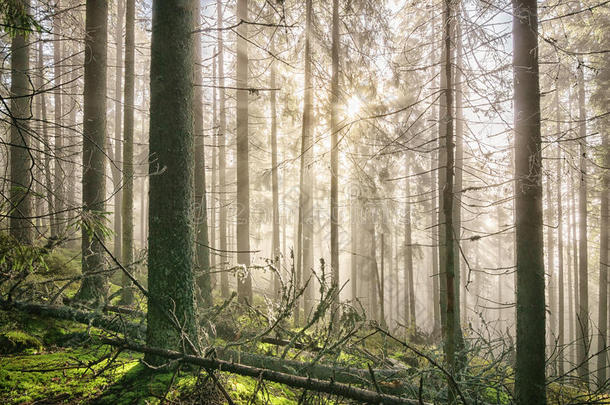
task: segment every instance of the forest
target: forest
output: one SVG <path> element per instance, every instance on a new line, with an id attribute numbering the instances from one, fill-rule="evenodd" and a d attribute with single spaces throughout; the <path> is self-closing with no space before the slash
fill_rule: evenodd
<path id="1" fill-rule="evenodd" d="M 609 298 L 610 78 L 610 0 L 0 0 L 0 401 L 5 404 L 469 404 L 610 404 Z"/>

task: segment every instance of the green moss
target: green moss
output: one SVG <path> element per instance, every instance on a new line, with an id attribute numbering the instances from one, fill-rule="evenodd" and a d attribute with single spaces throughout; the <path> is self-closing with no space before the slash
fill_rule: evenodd
<path id="1" fill-rule="evenodd" d="M 136 359 L 126 354 L 119 356 L 109 369 L 100 375 L 96 374 L 108 365 L 108 359 L 97 362 L 103 355 L 108 353 L 108 348 L 100 347 L 96 349 L 75 349 L 63 350 L 59 352 L 0 358 L 0 400 L 8 404 L 15 404 L 29 402 L 44 399 L 56 402 L 70 401 L 76 403 L 84 402 L 99 395 L 104 389 L 137 364 Z"/>
<path id="2" fill-rule="evenodd" d="M 63 346 L 73 346 L 90 337 L 86 325 L 63 320 L 58 320 L 30 315 L 19 312 L 0 311 L 0 334 L 20 330 L 34 338 L 40 341 L 41 345 L 46 347 Z M 95 328 L 89 332 L 98 332 Z"/>
<path id="3" fill-rule="evenodd" d="M 235 375 L 228 375 L 228 379 L 226 385 L 227 390 L 236 404 L 246 404 L 250 403 L 259 404 L 288 405 L 297 404 L 299 397 L 298 393 L 280 384 L 269 382 L 264 382 L 265 389 L 257 389 L 258 381 L 252 378 Z M 253 395 L 257 390 L 255 401 L 251 402 Z"/>
<path id="4" fill-rule="evenodd" d="M 21 353 L 22 352 L 28 350 L 35 352 L 42 350 L 42 344 L 40 340 L 20 330 L 14 330 L 0 333 L 0 353 L 5 354 Z"/>

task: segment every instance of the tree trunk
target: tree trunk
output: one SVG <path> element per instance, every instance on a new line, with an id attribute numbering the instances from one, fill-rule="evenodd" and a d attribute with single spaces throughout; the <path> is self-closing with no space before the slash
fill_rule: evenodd
<path id="1" fill-rule="evenodd" d="M 134 253 L 133 220 L 134 165 L 133 161 L 134 147 L 134 115 L 135 93 L 135 0 L 126 0 L 125 59 L 124 111 L 123 146 L 123 187 L 121 225 L 122 235 L 121 241 L 122 263 L 127 269 L 133 272 Z M 123 273 L 121 301 L 126 305 L 131 305 L 133 301 L 132 283 L 127 276 Z"/>
<path id="2" fill-rule="evenodd" d="M 219 205 L 219 235 L 220 263 L 221 294 L 224 299 L 229 298 L 229 289 L 228 274 L 224 271 L 226 267 L 226 263 L 229 256 L 227 250 L 227 213 L 226 209 L 227 203 L 226 195 L 227 191 L 226 184 L 226 111 L 225 104 L 226 100 L 225 93 L 224 69 L 223 18 L 223 5 L 221 0 L 217 0 L 218 54 L 218 76 L 219 98 L 219 125 L 217 137 L 219 148 L 219 184 L 218 189 L 219 195 L 218 199 Z"/>
<path id="3" fill-rule="evenodd" d="M 276 88 L 276 74 L 277 76 L 275 61 L 271 60 L 270 83 L 271 92 L 270 96 L 271 110 L 271 137 L 272 159 L 272 202 L 273 220 L 272 251 L 272 259 L 277 272 L 281 272 L 281 263 L 280 259 L 281 255 L 280 246 L 280 225 L 279 202 L 279 187 L 278 168 L 277 125 L 277 93 L 274 89 Z M 279 274 L 275 273 L 273 277 L 274 283 L 273 287 L 275 296 L 279 298 L 280 292 L 280 285 Z M 275 53 L 275 39 L 272 39 L 271 47 L 273 55 Z"/>
<path id="4" fill-rule="evenodd" d="M 368 222 L 368 227 L 370 235 L 369 249 L 369 262 L 370 264 L 368 276 L 369 298 L 369 317 L 373 320 L 380 321 L 379 293 L 381 288 L 378 269 L 377 258 L 377 247 L 375 223 L 370 219 Z M 372 218 L 372 214 L 371 216 L 368 218 Z"/>
<path id="5" fill-rule="evenodd" d="M 453 201 L 454 179 L 454 145 L 453 122 L 452 53 L 452 37 L 454 30 L 454 14 L 452 0 L 445 0 L 443 12 L 443 49 L 442 74 L 445 78 L 444 87 L 441 88 L 445 99 L 443 119 L 440 124 L 443 128 L 444 144 L 444 166 L 441 191 L 442 221 L 442 229 L 439 242 L 442 274 L 441 295 L 442 302 L 441 307 L 445 313 L 445 357 L 449 367 L 454 373 L 457 369 L 457 353 L 459 349 L 461 338 L 459 311 L 459 288 L 456 289 L 456 261 L 454 245 Z M 450 402 L 455 396 L 455 392 L 450 389 Z"/>
<path id="6" fill-rule="evenodd" d="M 606 361 L 608 342 L 608 228 L 610 225 L 610 213 L 608 210 L 608 193 L 610 189 L 610 144 L 607 129 L 602 140 L 603 166 L 601 195 L 599 249 L 599 315 L 598 320 L 599 336 L 597 350 L 600 354 L 597 357 L 597 382 L 599 387 L 606 383 L 607 366 Z"/>
<path id="7" fill-rule="evenodd" d="M 340 45 L 339 30 L 339 0 L 333 0 L 332 29 L 332 47 L 331 52 L 332 62 L 331 93 L 331 113 L 330 120 L 331 142 L 331 167 L 330 214 L 331 264 L 332 272 L 331 283 L 334 288 L 339 288 L 339 207 L 338 185 L 339 153 L 338 147 L 339 117 L 338 107 L 339 105 L 339 49 Z M 334 308 L 334 313 L 337 309 L 337 303 Z"/>
<path id="8" fill-rule="evenodd" d="M 537 5 L 536 0 L 513 0 L 513 68 L 514 82 L 516 209 L 517 299 L 517 341 L 515 395 L 518 404 L 546 404 L 545 369 L 545 294 L 542 211 L 542 166 L 540 120 L 540 101 L 537 32 L 538 34 Z"/>
<path id="9" fill-rule="evenodd" d="M 443 100 L 442 92 L 439 97 L 439 107 L 434 106 L 432 112 L 432 120 L 439 118 L 439 128 L 438 137 L 439 141 L 435 140 L 435 135 L 433 131 L 431 133 L 431 141 L 434 149 L 430 152 L 430 166 L 429 181 L 431 193 L 431 202 L 428 210 L 430 213 L 429 220 L 430 236 L 432 248 L 430 249 L 431 259 L 431 265 L 430 274 L 432 293 L 432 300 L 431 304 L 433 319 L 433 325 L 432 332 L 434 336 L 438 336 L 441 332 L 441 328 L 442 321 L 440 312 L 440 285 L 439 262 L 439 254 L 440 246 L 438 246 L 439 241 L 440 229 L 434 229 L 439 226 L 440 212 L 437 201 L 438 196 L 437 185 L 441 175 L 440 148 L 441 131 L 440 116 Z M 433 24 L 432 42 L 436 40 L 436 24 Z M 431 64 L 436 63 L 435 51 L 431 53 Z M 440 82 L 441 89 L 444 81 L 441 73 Z M 436 168 L 439 172 L 436 177 L 433 173 Z"/>
<path id="10" fill-rule="evenodd" d="M 210 271 L 210 254 L 208 232 L 208 221 L 207 198 L 206 194 L 204 124 L 203 107 L 203 93 L 202 80 L 203 76 L 201 52 L 201 33 L 194 33 L 193 38 L 193 77 L 194 91 L 192 104 L 194 125 L 195 159 L 195 167 L 194 182 L 195 188 L 194 201 L 196 224 L 195 236 L 196 246 L 196 283 L 199 290 L 197 296 L 198 302 L 204 307 L 210 307 L 212 303 L 212 297 Z M 194 1 L 194 10 L 195 26 L 199 25 L 201 12 L 199 2 Z"/>
<path id="11" fill-rule="evenodd" d="M 500 334 L 504 334 L 504 325 L 503 318 L 504 314 L 503 308 L 504 304 L 503 289 L 503 284 L 504 260 L 502 248 L 503 246 L 503 236 L 501 233 L 497 235 L 498 242 L 497 249 L 497 258 L 496 262 L 499 270 L 497 276 L 497 295 L 498 315 L 497 328 Z M 498 229 L 501 229 L 504 221 L 504 215 L 501 205 L 497 205 L 497 213 Z"/>
<path id="12" fill-rule="evenodd" d="M 107 60 L 107 31 L 108 3 L 91 0 L 86 1 L 86 24 L 84 70 L 83 145 L 82 206 L 82 219 L 84 223 L 82 229 L 82 274 L 100 271 L 104 265 L 104 255 L 102 245 L 104 238 L 103 232 L 98 231 L 99 225 L 105 221 L 102 214 L 105 210 L 105 176 L 106 156 L 104 150 L 106 143 L 106 82 Z M 84 279 L 76 298 L 87 301 L 91 300 L 99 301 L 104 298 L 107 287 L 107 277 L 99 274 L 92 275 Z M 98 238 L 92 237 L 91 231 L 96 232 Z"/>
<path id="13" fill-rule="evenodd" d="M 572 314 L 572 320 L 571 327 L 572 329 L 571 342 L 577 342 L 578 337 L 578 319 L 580 295 L 579 290 L 579 256 L 577 234 L 576 204 L 575 193 L 576 183 L 572 174 L 569 190 L 570 190 L 571 220 L 572 240 L 571 238 L 573 259 L 572 265 L 573 265 L 572 273 L 573 277 L 573 282 L 574 306 L 571 310 Z M 572 358 L 574 363 L 578 362 L 578 357 L 576 344 L 571 345 L 572 353 Z"/>
<path id="14" fill-rule="evenodd" d="M 385 255 L 386 251 L 385 240 L 385 235 L 382 231 L 381 236 L 381 248 L 380 259 L 379 284 L 379 294 L 380 316 L 380 324 L 382 328 L 387 329 L 386 315 L 385 296 Z"/>
<path id="15" fill-rule="evenodd" d="M 153 0 L 153 11 L 150 80 L 151 85 L 150 112 L 150 161 L 148 287 L 147 344 L 157 347 L 178 350 L 190 346 L 184 339 L 197 343 L 197 334 L 194 299 L 193 248 L 192 204 L 193 188 L 193 152 L 194 147 L 193 130 L 193 46 L 192 35 L 195 20 L 193 3 L 189 1 L 176 4 L 160 0 Z M 146 359 L 150 364 L 159 365 L 165 361 L 162 357 L 147 354 Z M 181 331 L 177 329 L 172 319 L 180 325 Z"/>
<path id="16" fill-rule="evenodd" d="M 586 138 L 586 121 L 584 75 L 582 61 L 579 61 L 579 66 L 577 74 L 578 88 L 579 112 L 579 134 L 580 174 L 578 207 L 579 241 L 579 278 L 579 306 L 577 326 L 578 374 L 584 383 L 588 385 L 589 379 L 589 367 L 588 363 L 589 349 L 589 330 L 588 319 L 589 315 L 588 296 L 588 255 L 587 232 L 587 181 L 586 177 L 587 165 L 586 149 L 587 145 Z"/>
<path id="17" fill-rule="evenodd" d="M 236 96 L 237 111 L 236 120 L 236 164 L 237 186 L 237 226 L 236 230 L 237 246 L 237 260 L 238 264 L 248 267 L 250 266 L 249 215 L 250 209 L 248 148 L 249 150 L 248 131 L 248 45 L 247 41 L 248 33 L 248 23 L 242 23 L 236 28 L 237 36 L 236 82 L 237 92 Z M 248 270 L 244 276 L 238 276 L 238 296 L 240 301 L 252 303 L 252 281 Z M 237 0 L 237 21 L 248 21 L 248 0 Z"/>
<path id="18" fill-rule="evenodd" d="M 448 89 L 447 77 L 448 65 L 447 60 L 451 61 L 451 56 L 447 52 L 447 48 L 445 42 L 449 43 L 451 34 L 447 23 L 446 9 L 449 5 L 445 4 L 447 0 L 443 0 L 443 28 L 441 32 L 442 38 L 440 69 L 440 94 L 439 98 L 438 155 L 437 171 L 438 179 L 438 216 L 437 220 L 438 228 L 437 242 L 438 246 L 439 270 L 439 300 L 440 314 L 441 334 L 445 339 L 447 330 L 447 306 L 446 263 L 445 226 L 444 191 L 446 187 L 447 169 L 447 147 L 446 143 L 447 133 L 447 101 Z M 448 34 L 450 38 L 445 38 Z"/>
<path id="19" fill-rule="evenodd" d="M 405 270 L 404 277 L 404 296 L 405 320 L 408 327 L 408 333 L 416 334 L 417 320 L 416 322 L 415 299 L 414 277 L 413 260 L 412 237 L 411 201 L 410 203 L 411 193 L 411 185 L 410 170 L 412 161 L 407 150 L 405 158 L 405 206 L 404 229 L 405 234 L 404 249 Z"/>
<path id="20" fill-rule="evenodd" d="M 608 302 L 608 248 L 609 250 L 608 229 L 610 226 L 609 197 L 610 183 L 610 145 L 608 132 L 603 135 L 603 144 L 602 153 L 604 153 L 604 167 L 602 177 L 600 225 L 600 245 L 599 310 L 598 325 L 599 331 L 598 348 L 599 356 L 598 354 L 597 368 L 598 372 L 597 376 L 598 386 L 601 386 L 606 383 L 607 366 L 606 361 L 607 352 Z"/>
<path id="21" fill-rule="evenodd" d="M 302 207 L 302 232 L 300 236 L 302 240 L 301 244 L 302 262 L 302 277 L 304 281 L 310 280 L 303 295 L 305 317 L 309 314 L 313 307 L 313 236 L 313 166 L 314 162 L 313 151 L 313 105 L 312 60 L 311 39 L 313 27 L 313 9 L 312 0 L 306 0 L 305 52 L 304 59 L 305 69 L 302 133 L 301 165 L 303 177 L 301 192 L 303 196 Z"/>
<path id="22" fill-rule="evenodd" d="M 461 318 L 460 310 L 461 274 L 461 266 L 460 241 L 462 225 L 461 224 L 461 211 L 462 207 L 461 196 L 463 184 L 463 168 L 464 150 L 463 145 L 464 123 L 463 95 L 462 78 L 462 33 L 461 24 L 459 21 L 459 1 L 456 5 L 455 39 L 456 45 L 456 67 L 454 75 L 455 79 L 455 141 L 454 180 L 452 201 L 453 221 L 453 241 L 452 245 L 454 250 L 454 281 L 455 311 L 456 321 L 459 325 Z"/>
<path id="23" fill-rule="evenodd" d="M 53 18 L 53 37 L 54 81 L 55 88 L 53 92 L 54 98 L 54 167 L 54 192 L 56 214 L 55 217 L 56 224 L 55 228 L 58 233 L 62 233 L 66 226 L 65 221 L 65 189 L 64 185 L 65 179 L 65 168 L 62 162 L 65 158 L 63 140 L 63 112 L 62 93 L 64 90 L 62 85 L 63 77 L 62 43 L 61 20 L 61 4 L 59 0 L 55 4 L 55 14 Z"/>
<path id="24" fill-rule="evenodd" d="M 551 183 L 552 179 L 549 174 L 546 178 L 546 186 L 547 208 L 546 213 L 547 217 L 546 221 L 547 239 L 547 264 L 548 286 L 547 292 L 549 312 L 548 316 L 549 332 L 547 337 L 548 345 L 551 350 L 554 350 L 555 340 L 557 337 L 556 313 L 555 312 L 556 305 L 555 298 L 555 281 L 554 269 L 555 265 L 554 256 L 555 250 L 553 234 L 554 209 Z"/>
<path id="25" fill-rule="evenodd" d="M 29 77 L 29 46 L 25 31 L 19 31 L 12 37 L 11 48 L 11 84 L 10 117 L 11 121 L 10 136 L 10 177 L 11 181 L 10 194 L 10 233 L 19 243 L 31 244 L 33 240 L 33 227 L 32 220 L 33 214 L 32 195 L 33 179 L 32 172 L 35 164 L 31 148 L 32 141 L 29 126 L 32 97 L 32 90 Z M 25 10 L 29 10 L 29 0 L 19 0 L 20 4 Z"/>
<path id="26" fill-rule="evenodd" d="M 359 282 L 358 277 L 358 267 L 357 244 L 358 239 L 357 234 L 357 196 L 354 187 L 350 187 L 350 230 L 350 280 L 351 298 L 354 303 L 358 297 L 358 286 Z"/>
<path id="27" fill-rule="evenodd" d="M 78 207 L 77 198 L 78 165 L 77 160 L 79 155 L 78 146 L 79 142 L 77 138 L 79 131 L 77 120 L 77 114 L 80 103 L 80 95 L 79 80 L 80 72 L 77 66 L 81 65 L 80 49 L 79 42 L 73 41 L 71 49 L 72 58 L 70 60 L 71 65 L 70 80 L 71 84 L 68 90 L 69 94 L 71 94 L 69 104 L 70 109 L 68 118 L 71 129 L 66 137 L 66 141 L 68 145 L 65 152 L 71 157 L 67 163 L 67 167 L 65 183 L 66 187 L 66 204 L 68 209 L 72 210 Z M 77 247 L 77 241 L 73 230 L 68 243 L 72 246 Z"/>
<path id="28" fill-rule="evenodd" d="M 217 179 L 218 143 L 218 138 L 217 134 L 218 124 L 217 89 L 214 85 L 212 93 L 212 124 L 213 128 L 212 135 L 212 152 L 211 175 L 211 182 L 209 198 L 206 200 L 210 206 L 209 245 L 212 248 L 216 248 L 216 229 L 217 225 L 216 220 Z M 216 83 L 217 77 L 217 52 L 215 47 L 213 53 L 215 56 L 212 62 L 213 70 L 212 77 L 213 83 Z M 210 269 L 216 271 L 216 254 L 210 251 Z M 210 275 L 211 290 L 213 290 L 217 283 L 216 276 L 213 271 Z"/>
<path id="29" fill-rule="evenodd" d="M 45 184 L 44 187 L 45 192 L 43 193 L 46 197 L 47 203 L 47 222 L 49 226 L 49 231 L 51 235 L 56 235 L 54 215 L 54 204 L 53 181 L 51 174 L 51 159 L 52 153 L 50 147 L 50 141 L 48 133 L 47 116 L 46 93 L 44 89 L 45 78 L 44 69 L 44 56 L 43 52 L 44 42 L 41 38 L 38 43 L 38 59 L 39 83 L 36 88 L 40 92 L 39 96 L 40 112 L 39 118 L 42 123 L 42 139 L 44 155 L 43 159 Z"/>
<path id="30" fill-rule="evenodd" d="M 114 93 L 115 99 L 114 134 L 114 149 L 113 158 L 110 164 L 114 190 L 114 244 L 113 255 L 118 258 L 122 257 L 122 201 L 123 193 L 121 189 L 121 182 L 125 177 L 123 173 L 123 179 L 121 175 L 123 171 L 122 131 L 122 89 L 123 45 L 123 25 L 125 9 L 125 0 L 117 0 L 117 18 L 115 30 L 116 57 L 115 78 L 115 89 Z"/>
<path id="31" fill-rule="evenodd" d="M 565 317 L 565 312 L 564 272 L 563 241 L 563 220 L 562 185 L 562 160 L 561 147 L 558 141 L 557 148 L 556 173 L 557 192 L 556 196 L 558 225 L 557 227 L 558 245 L 558 301 L 557 313 L 558 317 L 558 375 L 563 377 L 564 371 Z M 561 136 L 561 118 L 559 102 L 559 89 L 557 86 L 555 98 L 557 137 Z"/>

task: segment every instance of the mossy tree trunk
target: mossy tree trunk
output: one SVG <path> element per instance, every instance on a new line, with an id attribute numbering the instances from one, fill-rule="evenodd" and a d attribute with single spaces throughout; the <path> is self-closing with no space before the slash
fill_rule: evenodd
<path id="1" fill-rule="evenodd" d="M 149 224 L 148 285 L 147 344 L 153 347 L 191 351 L 192 346 L 185 339 L 195 344 L 197 336 L 195 314 L 193 263 L 194 255 L 194 237 L 192 218 L 194 138 L 193 133 L 193 48 L 192 33 L 195 21 L 193 0 L 181 0 L 174 2 L 154 0 L 153 7 L 150 77 L 151 81 L 149 144 L 150 148 Z M 147 354 L 146 359 L 150 364 L 157 365 L 163 363 L 162 358 Z"/>

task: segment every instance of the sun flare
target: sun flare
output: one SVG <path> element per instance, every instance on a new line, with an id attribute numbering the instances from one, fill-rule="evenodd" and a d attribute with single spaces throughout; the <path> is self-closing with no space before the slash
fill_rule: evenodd
<path id="1" fill-rule="evenodd" d="M 349 98 L 346 105 L 346 113 L 348 118 L 353 119 L 357 117 L 360 112 L 362 108 L 362 102 L 359 97 L 354 95 Z"/>

